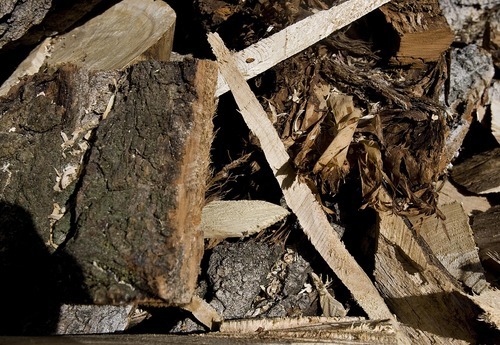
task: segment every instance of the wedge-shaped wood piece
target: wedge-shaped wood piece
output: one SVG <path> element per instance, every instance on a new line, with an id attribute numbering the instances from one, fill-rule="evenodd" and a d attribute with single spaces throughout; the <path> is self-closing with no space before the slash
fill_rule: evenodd
<path id="1" fill-rule="evenodd" d="M 333 32 L 342 28 L 381 6 L 390 0 L 373 0 L 369 1 L 361 0 L 348 0 L 328 10 L 320 11 L 290 26 L 275 34 L 252 45 L 242 51 L 238 52 L 233 55 L 238 69 L 246 81 L 269 69 L 284 60 L 294 55 L 333 33 Z M 218 96 L 228 91 L 229 87 L 221 73 L 219 76 L 216 94 Z"/>
<path id="2" fill-rule="evenodd" d="M 500 147 L 492 150 L 477 154 L 452 168 L 451 175 L 452 179 L 472 193 L 481 194 L 496 193 L 500 192 L 500 175 L 498 172 L 500 168 Z"/>
<path id="3" fill-rule="evenodd" d="M 233 58 L 221 39 L 217 34 L 208 34 L 208 40 L 219 63 L 220 72 L 228 84 L 239 107 L 244 120 L 250 129 L 258 138 L 262 149 L 276 179 L 281 187 L 288 205 L 297 217 L 304 231 L 318 252 L 350 291 L 356 300 L 367 313 L 370 318 L 377 319 L 393 319 L 392 314 L 389 310 L 368 276 L 361 268 L 347 250 L 328 221 L 324 212 L 307 185 L 299 181 L 295 171 L 290 164 L 290 158 L 285 148 L 262 106 L 250 89 L 244 78 L 239 71 Z"/>
<path id="4" fill-rule="evenodd" d="M 474 328 L 474 320 L 478 315 L 477 308 L 470 298 L 466 296 L 455 280 L 439 263 L 428 249 L 407 226 L 404 220 L 397 215 L 380 212 L 378 228 L 380 233 L 375 261 L 375 267 L 374 276 L 376 284 L 393 312 L 397 315 L 399 321 L 404 325 L 403 329 L 414 343 L 423 344 L 467 344 L 476 340 L 478 336 Z"/>
<path id="5" fill-rule="evenodd" d="M 449 204 L 438 207 L 446 219 L 441 219 L 435 215 L 428 217 L 413 217 L 411 220 L 417 233 L 421 235 L 429 246 L 432 251 L 447 270 L 457 279 L 461 281 L 470 288 L 477 294 L 481 293 L 488 285 L 485 279 L 484 273 L 469 223 L 469 218 L 462 207 L 458 202 Z"/>
<path id="6" fill-rule="evenodd" d="M 268 202 L 256 200 L 235 200 L 233 201 L 212 201 L 203 208 L 201 228 L 205 238 L 222 239 L 236 237 L 244 237 L 252 235 L 272 225 L 286 217 L 290 212 L 283 207 Z"/>
<path id="7" fill-rule="evenodd" d="M 142 60 L 151 59 L 168 62 L 172 46 L 176 16 L 174 11 L 164 2 L 151 0 L 124 0 L 119 2 L 100 15 L 93 18 L 84 24 L 61 36 L 46 40 L 39 46 L 32 53 L 0 88 L 0 95 L 7 93 L 11 86 L 17 83 L 20 77 L 36 73 L 44 62 L 52 66 L 56 66 L 66 63 L 74 64 L 88 69 L 101 70 L 107 70 L 120 69 Z"/>
<path id="8" fill-rule="evenodd" d="M 399 40 L 396 54 L 393 58 L 395 63 L 410 64 L 437 61 L 442 54 L 448 49 L 453 41 L 454 35 L 441 11 L 438 0 L 423 1 L 413 0 L 394 0 L 380 8 L 388 23 L 390 23 L 398 36 Z"/>

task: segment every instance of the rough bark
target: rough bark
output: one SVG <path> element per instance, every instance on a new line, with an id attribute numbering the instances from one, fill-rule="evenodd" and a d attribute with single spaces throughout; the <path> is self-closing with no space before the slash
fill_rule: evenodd
<path id="1" fill-rule="evenodd" d="M 17 40 L 21 37 L 33 26 L 40 23 L 44 18 L 51 7 L 52 3 L 52 0 L 45 0 L 41 1 L 37 0 L 22 1 L 16 0 L 5 0 L 0 5 L 0 48 L 9 42 Z"/>
<path id="2" fill-rule="evenodd" d="M 54 252 L 51 256 L 55 261 L 56 279 L 72 301 L 110 304 L 162 299 L 165 304 L 189 303 L 194 290 L 203 248 L 202 235 L 198 228 L 204 201 L 205 180 L 212 134 L 212 117 L 215 106 L 213 97 L 217 75 L 215 63 L 203 61 L 188 61 L 183 63 L 142 62 L 123 72 L 91 72 L 71 66 L 39 74 L 27 79 L 1 101 L 0 142 L 0 197 L 3 203 L 21 208 L 31 215 L 33 236 L 40 238 L 47 247 L 39 250 Z M 16 220 L 7 223 L 13 241 L 18 234 Z"/>

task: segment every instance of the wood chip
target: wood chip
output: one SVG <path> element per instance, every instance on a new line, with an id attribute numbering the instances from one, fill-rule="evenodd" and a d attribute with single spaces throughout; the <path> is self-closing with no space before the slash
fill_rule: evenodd
<path id="1" fill-rule="evenodd" d="M 251 236 L 285 218 L 290 213 L 285 208 L 268 202 L 255 200 L 241 200 L 237 201 L 212 201 L 203 208 L 201 226 L 205 238 L 220 239 Z"/>

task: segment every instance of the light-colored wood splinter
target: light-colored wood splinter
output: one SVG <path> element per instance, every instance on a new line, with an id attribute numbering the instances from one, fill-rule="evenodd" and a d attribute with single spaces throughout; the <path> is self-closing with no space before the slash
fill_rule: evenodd
<path id="1" fill-rule="evenodd" d="M 287 204 L 296 215 L 304 231 L 316 249 L 340 279 L 350 291 L 359 304 L 372 319 L 394 319 L 392 314 L 370 279 L 347 250 L 328 221 L 324 212 L 311 191 L 305 183 L 300 182 L 294 170 L 290 164 L 290 158 L 276 131 L 269 120 L 265 111 L 245 81 L 229 51 L 220 37 L 216 34 L 208 34 L 208 40 L 219 63 L 219 69 L 231 90 L 245 122 L 249 128 L 258 138 L 266 159 L 282 189 Z"/>
<path id="2" fill-rule="evenodd" d="M 344 27 L 390 1 L 391 0 L 348 0 L 328 10 L 320 11 L 294 24 L 289 26 L 275 34 L 256 43 L 233 55 L 237 68 L 246 81 L 271 68 L 280 62 L 296 54 L 330 35 L 335 31 Z M 229 90 L 228 84 L 220 73 L 218 79 L 218 83 L 216 92 L 216 96 L 220 96 Z"/>

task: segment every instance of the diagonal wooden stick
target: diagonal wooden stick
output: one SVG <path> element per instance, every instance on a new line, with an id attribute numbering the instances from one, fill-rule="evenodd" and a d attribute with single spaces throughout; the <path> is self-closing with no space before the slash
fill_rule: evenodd
<path id="1" fill-rule="evenodd" d="M 328 10 L 320 11 L 294 24 L 289 26 L 275 34 L 252 45 L 239 52 L 233 54 L 237 68 L 243 76 L 245 80 L 251 79 L 282 61 L 296 54 L 328 36 L 334 32 L 346 26 L 386 3 L 391 0 L 348 0 L 339 5 L 335 6 Z M 216 92 L 216 96 L 220 96 L 230 89 L 220 72 Z"/>
<path id="2" fill-rule="evenodd" d="M 372 319 L 394 319 L 385 303 L 370 279 L 347 250 L 328 221 L 325 214 L 307 185 L 299 181 L 293 168 L 289 162 L 290 158 L 276 131 L 269 120 L 265 111 L 251 90 L 239 71 L 231 54 L 217 34 L 208 34 L 208 40 L 219 63 L 220 72 L 230 87 L 244 120 L 251 131 L 258 137 L 262 149 L 275 177 L 280 185 L 288 205 L 296 215 L 304 231 L 316 249 L 340 279 L 350 291 L 359 304 Z"/>

